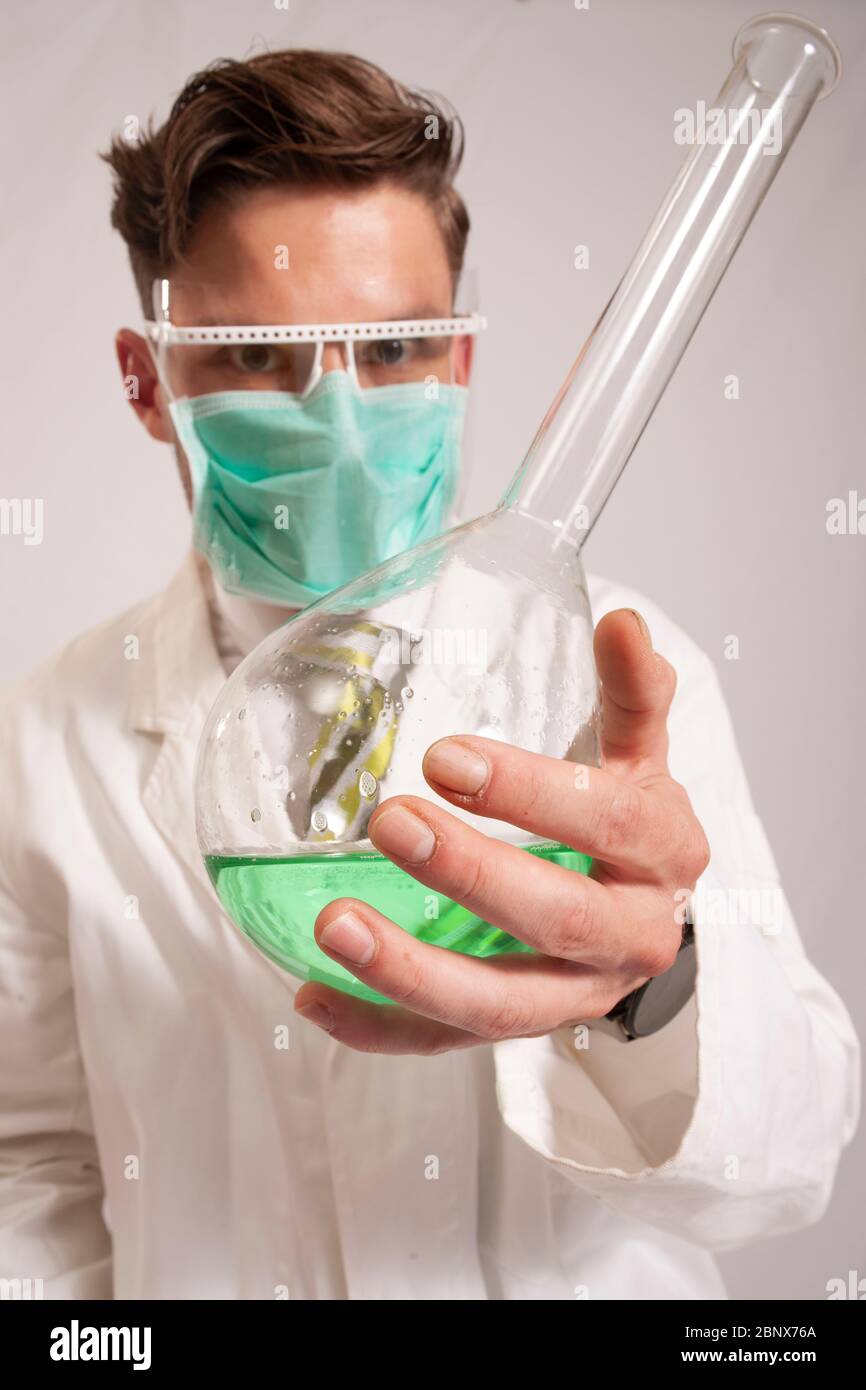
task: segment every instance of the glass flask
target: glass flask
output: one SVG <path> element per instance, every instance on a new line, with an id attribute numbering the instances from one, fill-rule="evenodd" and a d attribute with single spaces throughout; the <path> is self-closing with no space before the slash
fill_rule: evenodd
<path id="1" fill-rule="evenodd" d="M 396 794 L 419 794 L 489 834 L 584 873 L 591 861 L 573 848 L 537 839 L 509 824 L 483 819 L 440 799 L 422 778 L 422 758 L 435 739 L 456 733 L 481 735 L 576 764 L 599 765 L 600 701 L 592 647 L 593 627 L 580 551 L 778 169 L 816 100 L 831 90 L 841 73 L 839 52 L 823 29 L 797 16 L 770 13 L 749 21 L 735 37 L 733 67 L 712 109 L 721 116 L 697 138 L 638 251 L 551 406 L 506 494 L 493 511 L 395 557 L 305 609 L 263 641 L 230 676 L 205 724 L 196 773 L 197 834 L 210 876 L 228 916 L 268 957 L 295 975 L 387 1003 L 319 950 L 312 935 L 315 918 L 328 901 L 347 895 L 368 902 L 420 940 L 480 957 L 532 949 L 426 887 L 373 850 L 366 825 L 381 800 Z"/>

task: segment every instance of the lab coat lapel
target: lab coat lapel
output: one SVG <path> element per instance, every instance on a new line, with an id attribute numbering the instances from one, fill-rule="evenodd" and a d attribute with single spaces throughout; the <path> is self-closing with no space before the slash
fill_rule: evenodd
<path id="1" fill-rule="evenodd" d="M 213 638 L 207 604 L 195 553 L 191 552 L 168 588 L 145 607 L 140 626 L 138 659 L 133 665 L 128 721 L 137 731 L 163 735 L 162 744 L 142 793 L 142 805 L 171 848 L 199 881 L 211 888 L 196 841 L 193 786 L 196 749 L 205 718 L 226 678 Z"/>

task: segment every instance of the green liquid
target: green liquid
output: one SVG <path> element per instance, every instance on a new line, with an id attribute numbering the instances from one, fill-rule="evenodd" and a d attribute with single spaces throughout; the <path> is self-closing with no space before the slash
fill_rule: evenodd
<path id="1" fill-rule="evenodd" d="M 338 897 L 354 897 L 368 903 L 421 941 L 479 958 L 516 953 L 534 954 L 534 949 L 422 884 L 382 855 L 372 853 L 298 855 L 284 858 L 206 856 L 205 864 L 223 906 L 232 920 L 267 957 L 302 980 L 319 981 L 375 1003 L 390 1002 L 321 952 L 313 937 L 314 920 L 327 903 Z M 561 844 L 548 843 L 526 846 L 523 851 L 581 873 L 589 872 L 591 858 Z"/>

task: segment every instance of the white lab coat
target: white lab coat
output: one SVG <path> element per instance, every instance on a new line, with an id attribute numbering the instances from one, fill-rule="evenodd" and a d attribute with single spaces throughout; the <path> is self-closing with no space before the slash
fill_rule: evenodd
<path id="1" fill-rule="evenodd" d="M 596 579 L 590 586 L 595 617 L 619 605 L 639 608 L 680 678 L 670 723 L 672 773 L 687 786 L 714 853 L 695 900 L 699 968 L 695 1000 L 661 1034 L 628 1045 L 595 1032 L 587 1049 L 575 1049 L 571 1030 L 426 1058 L 367 1055 L 350 1051 L 292 1013 L 296 982 L 259 954 L 222 913 L 193 838 L 192 768 L 200 727 L 224 679 L 197 560 L 190 556 L 166 592 L 81 637 L 4 696 L 0 726 L 0 1058 L 0 1277 L 44 1280 L 45 1297 L 269 1299 L 512 1299 L 719 1298 L 726 1294 L 711 1253 L 815 1222 L 825 1209 L 841 1150 L 856 1129 L 859 1091 L 859 1048 L 846 1008 L 805 956 L 785 900 L 779 934 L 732 922 L 720 893 L 778 888 L 777 870 L 752 802 L 711 662 L 643 596 Z"/>

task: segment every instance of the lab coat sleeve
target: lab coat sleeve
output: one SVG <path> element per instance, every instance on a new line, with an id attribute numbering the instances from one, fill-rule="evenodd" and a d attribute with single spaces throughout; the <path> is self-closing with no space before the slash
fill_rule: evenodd
<path id="1" fill-rule="evenodd" d="M 712 860 L 693 898 L 698 966 L 695 998 L 655 1036 L 627 1043 L 597 1032 L 562 1028 L 544 1038 L 511 1040 L 494 1045 L 498 1102 L 505 1125 L 576 1185 L 618 1212 L 710 1249 L 726 1250 L 818 1221 L 828 1202 L 841 1152 L 856 1130 L 859 1114 L 859 1046 L 849 1015 L 836 993 L 807 959 L 760 821 L 754 811 L 730 721 L 713 665 L 695 648 L 682 669 L 670 721 L 672 775 L 685 786 L 710 842 Z"/>
<path id="2" fill-rule="evenodd" d="M 39 908 L 25 909 L 0 868 L 0 1184 L 0 1279 L 23 1281 L 20 1293 L 13 1283 L 13 1297 L 110 1299 L 112 1295 L 110 1238 L 102 1218 L 103 1189 L 78 1045 L 72 979 L 65 931 L 42 920 Z M 43 903 L 54 899 L 49 868 L 42 865 Z"/>

